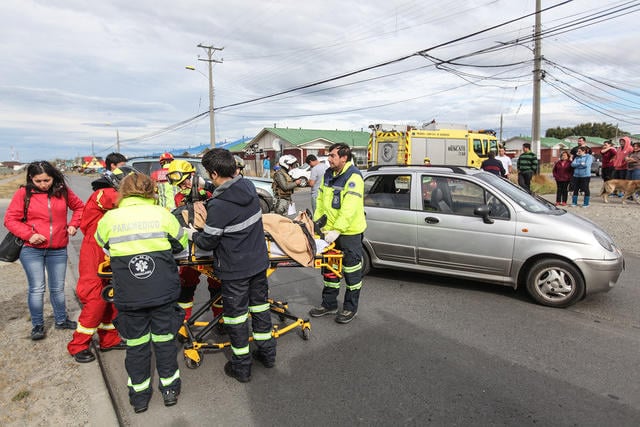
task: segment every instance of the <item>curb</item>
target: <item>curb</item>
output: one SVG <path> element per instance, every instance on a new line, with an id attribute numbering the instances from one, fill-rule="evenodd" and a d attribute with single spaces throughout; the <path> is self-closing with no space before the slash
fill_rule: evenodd
<path id="1" fill-rule="evenodd" d="M 119 416 L 116 410 L 116 406 L 110 389 L 107 383 L 107 378 L 101 358 L 100 353 L 92 341 L 93 350 L 96 357 L 96 363 L 84 364 L 92 373 L 86 376 L 85 380 L 92 392 L 88 397 L 90 404 L 90 408 L 87 408 L 92 415 L 94 420 L 100 420 L 99 425 L 123 425 Z M 75 319 L 79 314 L 81 309 L 79 301 L 74 291 L 78 280 L 77 265 L 80 256 L 71 240 L 67 247 L 68 257 L 67 276 L 70 280 L 65 281 L 67 284 L 72 283 L 72 286 L 65 286 L 65 293 L 67 297 L 67 301 L 68 311 L 73 312 Z M 70 261 L 75 259 L 75 264 Z"/>

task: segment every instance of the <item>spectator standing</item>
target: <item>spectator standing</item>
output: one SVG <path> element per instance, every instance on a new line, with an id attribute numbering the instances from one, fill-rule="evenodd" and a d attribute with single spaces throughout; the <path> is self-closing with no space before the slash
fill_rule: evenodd
<path id="1" fill-rule="evenodd" d="M 640 180 L 640 142 L 634 142 L 633 145 L 633 150 L 625 159 L 627 162 L 630 173 L 630 179 L 635 180 Z"/>
<path id="2" fill-rule="evenodd" d="M 423 162 L 424 165 L 427 166 L 431 166 L 431 162 L 430 157 L 424 157 Z"/>
<path id="3" fill-rule="evenodd" d="M 271 163 L 270 160 L 269 156 L 265 156 L 264 160 L 263 161 L 263 168 L 262 177 L 270 178 Z"/>
<path id="4" fill-rule="evenodd" d="M 575 157 L 571 163 L 573 170 L 573 188 L 572 207 L 578 207 L 578 196 L 580 192 L 584 192 L 584 199 L 582 207 L 586 208 L 589 206 L 590 198 L 590 191 L 589 187 L 591 176 L 591 166 L 593 159 L 591 155 L 587 153 L 587 148 L 583 147 L 579 147 Z"/>
<path id="5" fill-rule="evenodd" d="M 292 195 L 296 187 L 300 185 L 301 180 L 299 179 L 293 180 L 289 174 L 289 171 L 296 166 L 298 162 L 294 155 L 286 154 L 279 158 L 280 169 L 275 171 L 272 184 L 272 188 L 275 196 L 274 205 L 274 213 L 275 213 L 285 216 L 289 214 L 289 207 L 292 202 Z"/>
<path id="6" fill-rule="evenodd" d="M 314 213 L 314 222 L 326 217 L 324 239 L 330 243 L 335 241 L 335 247 L 343 252 L 343 270 L 346 286 L 344 297 L 343 308 L 339 313 L 337 299 L 340 289 L 340 278 L 326 268 L 322 269 L 324 288 L 323 288 L 321 305 L 311 309 L 309 313 L 313 318 L 336 313 L 335 322 L 346 324 L 353 320 L 358 310 L 360 291 L 362 287 L 362 241 L 366 223 L 364 211 L 364 185 L 361 173 L 353 164 L 351 151 L 348 145 L 340 142 L 329 147 L 329 167 L 324 174 L 319 190 L 316 209 Z"/>
<path id="7" fill-rule="evenodd" d="M 151 179 L 154 181 L 157 195 L 157 204 L 171 211 L 176 207 L 174 202 L 175 194 L 175 187 L 168 182 L 167 177 L 168 169 L 170 165 L 174 160 L 173 154 L 166 152 L 159 157 L 160 169 L 156 170 L 151 173 Z"/>
<path id="8" fill-rule="evenodd" d="M 315 212 L 316 204 L 316 199 L 318 194 L 318 190 L 323 176 L 328 167 L 328 163 L 326 161 L 320 162 L 315 155 L 311 154 L 305 158 L 305 162 L 311 166 L 310 177 L 308 183 L 311 187 L 311 202 L 312 212 Z"/>
<path id="9" fill-rule="evenodd" d="M 517 166 L 518 172 L 518 184 L 531 194 L 531 190 L 530 186 L 533 175 L 537 172 L 538 164 L 538 160 L 535 155 L 531 150 L 531 143 L 525 143 L 522 145 L 523 153 L 519 157 Z"/>
<path id="10" fill-rule="evenodd" d="M 568 187 L 573 174 L 573 170 L 571 164 L 569 152 L 563 151 L 561 154 L 560 159 L 553 165 L 552 173 L 557 185 L 556 200 L 555 206 L 566 206 L 568 197 Z"/>
<path id="11" fill-rule="evenodd" d="M 505 178 L 509 178 L 513 171 L 512 161 L 510 157 L 506 155 L 506 152 L 504 147 L 500 147 L 498 153 L 498 154 L 495 158 L 501 162 L 505 171 Z"/>
<path id="12" fill-rule="evenodd" d="M 31 340 L 40 340 L 45 337 L 43 310 L 45 289 L 47 281 L 49 286 L 50 301 L 54 312 L 55 329 L 76 329 L 77 323 L 68 319 L 64 289 L 67 261 L 67 248 L 69 237 L 75 235 L 80 224 L 84 203 L 67 185 L 63 174 L 46 160 L 29 164 L 27 168 L 26 183 L 16 191 L 7 209 L 4 220 L 5 228 L 25 242 L 19 258 L 27 277 L 28 285 L 28 306 L 32 323 Z M 68 208 L 74 213 L 68 222 Z M 26 211 L 26 221 L 21 221 Z"/>
<path id="13" fill-rule="evenodd" d="M 187 245 L 187 237 L 175 216 L 162 207 L 155 205 L 155 190 L 153 181 L 144 174 L 131 173 L 122 180 L 119 190 L 121 198 L 117 208 L 107 212 L 99 222 L 95 235 L 96 242 L 109 251 L 114 285 L 114 303 L 119 312 L 113 323 L 127 343 L 125 365 L 128 374 L 129 400 L 136 413 L 146 412 L 152 393 L 151 375 L 152 343 L 154 348 L 160 390 L 165 406 L 174 406 L 181 391 L 181 382 L 177 359 L 176 335 L 183 321 L 184 312 L 177 304 L 180 286 L 177 266 L 172 254 L 181 252 Z"/>
<path id="14" fill-rule="evenodd" d="M 629 154 L 633 151 L 633 147 L 631 146 L 631 142 L 629 137 L 626 136 L 619 139 L 620 146 L 617 150 L 616 154 L 613 161 L 615 171 L 614 178 L 617 179 L 631 179 L 628 175 L 628 167 L 626 159 Z M 621 193 L 619 196 L 622 197 Z"/>
<path id="15" fill-rule="evenodd" d="M 585 151 L 586 154 L 592 155 L 592 151 L 591 148 L 586 145 L 586 137 L 582 136 L 580 136 L 577 141 L 578 145 L 572 148 L 570 152 L 571 156 L 570 160 L 574 159 L 577 153 L 577 150 L 582 147 Z"/>
<path id="16" fill-rule="evenodd" d="M 504 177 L 506 176 L 506 171 L 504 167 L 502 162 L 496 158 L 495 152 L 491 151 L 488 154 L 488 159 L 484 160 L 481 165 L 481 169 L 499 176 Z"/>
<path id="17" fill-rule="evenodd" d="M 212 196 L 207 202 L 207 216 L 205 230 L 201 232 L 188 231 L 196 245 L 206 250 L 214 250 L 216 274 L 222 280 L 223 319 L 231 341 L 231 360 L 225 364 L 224 373 L 240 382 L 250 382 L 252 365 L 249 344 L 249 330 L 248 323 L 251 318 L 253 341 L 257 347 L 252 356 L 267 368 L 271 368 L 275 365 L 276 343 L 272 335 L 272 329 L 266 271 L 269 266 L 262 217 L 258 195 L 252 183 L 241 176 L 235 174 L 235 163 L 230 152 L 224 149 L 215 148 L 206 153 L 202 160 L 202 164 L 209 173 L 216 188 Z"/>
<path id="18" fill-rule="evenodd" d="M 107 211 L 116 208 L 119 196 L 117 190 L 122 179 L 134 170 L 125 166 L 126 159 L 121 153 L 111 153 L 106 157 L 107 172 L 100 178 L 91 182 L 93 192 L 86 201 L 81 220 L 80 227 L 84 237 L 80 248 L 78 267 L 79 276 L 76 288 L 76 294 L 82 305 L 82 309 L 78 319 L 78 324 L 72 339 L 67 345 L 68 351 L 78 363 L 87 363 L 95 360 L 95 356 L 89 348 L 94 335 L 97 331 L 100 351 L 108 351 L 114 349 L 122 349 L 126 348 L 113 324 L 117 311 L 113 305 L 102 298 L 102 293 L 104 285 L 103 280 L 97 276 L 98 267 L 105 259 L 105 255 L 102 249 L 97 243 L 94 236 L 99 221 Z"/>
<path id="19" fill-rule="evenodd" d="M 607 181 L 613 179 L 615 171 L 614 163 L 614 159 L 617 151 L 610 140 L 608 140 L 603 142 L 603 145 L 601 150 L 602 164 L 602 177 L 603 181 Z"/>

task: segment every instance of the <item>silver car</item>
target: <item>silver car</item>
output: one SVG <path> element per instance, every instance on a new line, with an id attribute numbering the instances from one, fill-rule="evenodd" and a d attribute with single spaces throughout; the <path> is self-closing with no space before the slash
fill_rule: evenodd
<path id="1" fill-rule="evenodd" d="M 454 167 L 389 166 L 371 168 L 364 173 L 367 228 L 364 235 L 364 249 L 363 270 L 367 273 L 372 268 L 389 268 L 416 271 L 501 284 L 515 288 L 524 286 L 532 298 L 540 304 L 553 307 L 568 307 L 591 293 L 605 292 L 612 288 L 623 270 L 624 262 L 622 254 L 609 235 L 594 223 L 555 207 L 543 199 L 533 197 L 514 184 L 493 174 L 472 168 Z"/>

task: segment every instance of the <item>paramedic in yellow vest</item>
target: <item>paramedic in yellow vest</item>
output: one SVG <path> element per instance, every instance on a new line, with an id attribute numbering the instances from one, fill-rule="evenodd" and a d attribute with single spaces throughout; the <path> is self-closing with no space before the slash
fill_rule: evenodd
<path id="1" fill-rule="evenodd" d="M 176 334 L 182 323 L 185 312 L 177 305 L 180 288 L 178 269 L 172 254 L 183 251 L 189 240 L 175 216 L 162 207 L 155 205 L 154 182 L 144 174 L 132 173 L 122 180 L 119 189 L 121 199 L 117 209 L 107 211 L 99 222 L 95 235 L 96 243 L 109 251 L 114 287 L 114 304 L 119 312 L 113 323 L 127 345 L 125 363 L 128 376 L 129 400 L 136 413 L 146 412 L 152 393 L 151 372 L 152 344 L 154 349 L 160 390 L 165 406 L 175 406 L 181 387 L 181 383 L 177 360 Z"/>
<path id="2" fill-rule="evenodd" d="M 362 240 L 366 225 L 363 200 L 364 185 L 361 173 L 353 164 L 351 150 L 345 143 L 337 143 L 330 146 L 328 156 L 329 168 L 325 172 L 318 193 L 314 215 L 314 222 L 326 215 L 326 224 L 324 228 L 324 240 L 336 243 L 336 248 L 343 252 L 343 274 L 345 278 L 346 288 L 342 310 L 338 312 L 337 298 L 340 290 L 340 278 L 326 268 L 322 270 L 324 287 L 322 294 L 322 304 L 311 309 L 309 313 L 313 318 L 337 313 L 335 321 L 339 323 L 349 323 L 357 314 L 360 290 L 362 286 Z"/>
<path id="3" fill-rule="evenodd" d="M 161 168 L 152 172 L 151 177 L 156 186 L 157 202 L 160 206 L 164 207 L 170 211 L 176 208 L 174 199 L 177 192 L 176 188 L 167 179 L 168 170 L 174 159 L 173 154 L 166 152 L 160 156 L 159 161 Z"/>

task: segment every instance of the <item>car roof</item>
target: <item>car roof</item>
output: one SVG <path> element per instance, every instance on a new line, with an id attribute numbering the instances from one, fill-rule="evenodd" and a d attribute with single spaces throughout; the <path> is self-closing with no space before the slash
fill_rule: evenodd
<path id="1" fill-rule="evenodd" d="M 458 175 L 474 175 L 483 172 L 479 169 L 465 166 L 437 165 L 380 165 L 372 166 L 364 172 L 368 174 L 375 172 L 406 173 L 407 171 L 412 172 L 435 172 L 443 174 Z"/>

